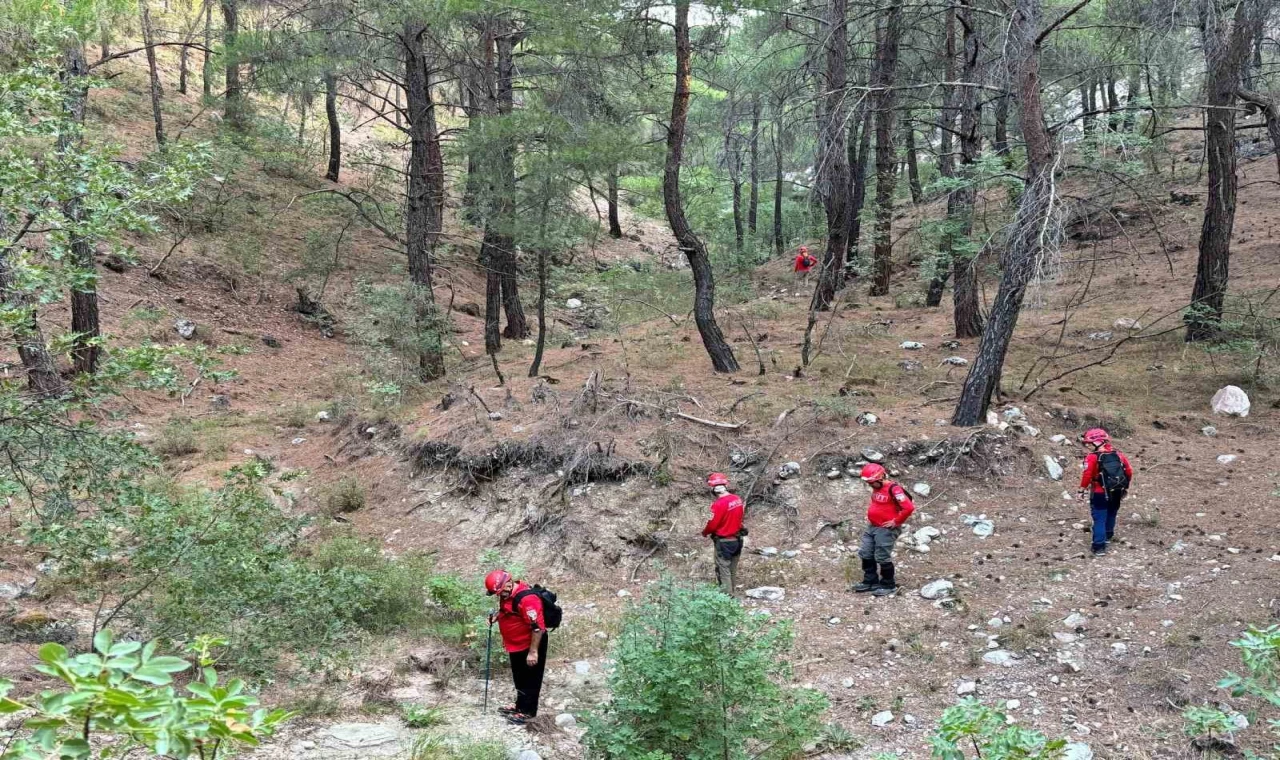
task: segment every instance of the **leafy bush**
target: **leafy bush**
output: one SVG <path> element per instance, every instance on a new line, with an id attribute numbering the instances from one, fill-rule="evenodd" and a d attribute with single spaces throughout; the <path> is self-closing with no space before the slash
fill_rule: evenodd
<path id="1" fill-rule="evenodd" d="M 365 490 L 359 479 L 353 476 L 345 476 L 326 487 L 323 498 L 323 507 L 326 514 L 330 515 L 351 513 L 363 509 L 366 503 L 366 495 Z"/>
<path id="2" fill-rule="evenodd" d="M 430 728 L 441 725 L 446 722 L 442 708 L 438 706 L 429 707 L 413 704 L 406 704 L 401 706 L 401 720 L 408 727 L 418 729 Z"/>
<path id="3" fill-rule="evenodd" d="M 94 652 L 72 656 L 59 644 L 46 644 L 40 648 L 38 672 L 66 683 L 66 689 L 43 691 L 37 701 L 23 702 L 6 697 L 13 684 L 0 679 L 0 715 L 29 710 L 35 713 L 23 723 L 31 735 L 8 739 L 0 755 L 6 760 L 45 760 L 50 757 L 87 758 L 91 752 L 90 740 L 110 738 L 112 755 L 127 756 L 141 749 L 160 757 L 216 759 L 224 746 L 256 745 L 261 738 L 271 735 L 287 714 L 258 708 L 258 701 L 239 679 L 220 685 L 218 673 L 211 667 L 201 668 L 198 678 L 184 686 L 191 696 L 181 696 L 173 685 L 173 674 L 188 670 L 192 665 L 180 658 L 156 654 L 157 643 L 115 642 L 109 632 L 100 630 L 94 638 Z"/>
<path id="4" fill-rule="evenodd" d="M 667 577 L 654 587 L 643 603 L 628 609 L 613 654 L 617 667 L 610 678 L 611 700 L 587 719 L 586 744 L 595 756 L 612 760 L 635 760 L 670 757 L 691 760 L 748 756 L 769 760 L 793 757 L 822 734 L 821 714 L 827 702 L 817 691 L 789 687 L 790 668 L 787 656 L 793 638 L 789 625 L 750 615 L 737 603 L 709 586 L 684 587 Z"/>
<path id="5" fill-rule="evenodd" d="M 1060 760 L 1067 741 L 1061 739 L 1049 740 L 1043 734 L 1009 722 L 1007 717 L 1001 710 L 985 705 L 970 696 L 944 711 L 937 730 L 930 738 L 932 757 L 936 760 L 967 760 L 966 750 L 972 749 L 973 757 L 985 760 Z"/>
<path id="6" fill-rule="evenodd" d="M 167 423 L 157 438 L 154 446 L 156 453 L 166 458 L 175 458 L 199 452 L 195 435 L 189 420 L 176 419 Z"/>
<path id="7" fill-rule="evenodd" d="M 1231 644 L 1240 651 L 1245 670 L 1243 674 L 1230 672 L 1218 683 L 1218 687 L 1228 691 L 1234 699 L 1249 698 L 1258 700 L 1275 708 L 1280 708 L 1280 624 L 1262 628 L 1252 627 Z M 1185 730 L 1188 735 L 1198 738 L 1206 737 L 1210 740 L 1231 734 L 1242 728 L 1236 717 L 1216 707 L 1194 706 L 1184 711 Z M 1270 719 L 1269 726 L 1272 734 L 1280 738 L 1280 719 Z M 1280 742 L 1271 747 L 1272 758 L 1280 757 Z"/>
<path id="8" fill-rule="evenodd" d="M 494 741 L 478 741 L 466 739 L 450 740 L 438 734 L 426 734 L 417 738 L 410 751 L 408 760 L 507 760 L 511 753 L 502 743 Z"/>
<path id="9" fill-rule="evenodd" d="M 353 336 L 362 348 L 362 357 L 376 380 L 370 391 L 396 402 L 403 390 L 415 384 L 418 373 L 420 354 L 425 350 L 438 348 L 449 331 L 448 319 L 438 308 L 434 319 L 423 325 L 416 314 L 415 300 L 426 295 L 403 287 L 362 282 L 357 284 L 353 299 L 351 330 Z"/>

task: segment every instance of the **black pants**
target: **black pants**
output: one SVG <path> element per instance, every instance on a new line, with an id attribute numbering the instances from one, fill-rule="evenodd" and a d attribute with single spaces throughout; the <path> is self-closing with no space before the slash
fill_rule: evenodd
<path id="1" fill-rule="evenodd" d="M 516 694 L 515 706 L 518 712 L 531 717 L 536 716 L 546 663 L 549 636 L 544 631 L 538 649 L 538 664 L 532 667 L 528 666 L 526 660 L 529 653 L 529 649 L 509 653 L 512 673 Z"/>

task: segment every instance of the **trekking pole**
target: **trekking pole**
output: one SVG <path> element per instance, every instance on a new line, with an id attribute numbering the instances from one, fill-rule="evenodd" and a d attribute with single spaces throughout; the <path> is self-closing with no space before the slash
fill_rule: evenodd
<path id="1" fill-rule="evenodd" d="M 490 665 L 492 638 L 493 621 L 491 616 L 489 623 L 486 647 L 485 670 L 485 684 L 482 710 L 482 714 L 487 714 L 487 701 L 489 689 L 490 675 Z"/>

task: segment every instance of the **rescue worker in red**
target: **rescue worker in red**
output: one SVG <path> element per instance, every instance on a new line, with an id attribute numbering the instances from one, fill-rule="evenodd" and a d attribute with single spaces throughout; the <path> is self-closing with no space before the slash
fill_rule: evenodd
<path id="1" fill-rule="evenodd" d="M 1080 439 L 1086 454 L 1078 497 L 1083 500 L 1088 492 L 1092 522 L 1092 539 L 1091 552 L 1095 557 L 1105 554 L 1109 543 L 1114 540 L 1117 516 L 1133 477 L 1133 469 L 1128 459 L 1114 448 L 1107 430 L 1095 428 L 1085 432 Z"/>
<path id="2" fill-rule="evenodd" d="M 717 498 L 711 505 L 711 515 L 702 532 L 703 537 L 710 537 L 713 543 L 716 578 L 721 590 L 730 597 L 734 596 L 736 585 L 736 569 L 743 547 L 743 537 L 748 533 L 743 526 L 744 508 L 743 500 L 728 491 L 729 480 L 723 473 L 710 473 L 706 484 Z"/>
<path id="3" fill-rule="evenodd" d="M 863 581 L 852 588 L 856 592 L 870 592 L 876 596 L 888 596 L 894 594 L 897 588 L 892 553 L 903 525 L 914 511 L 914 506 L 906 491 L 898 484 L 887 479 L 887 473 L 884 467 L 875 463 L 869 463 L 862 468 L 861 478 L 873 491 L 867 513 L 868 524 L 862 534 L 859 554 L 864 575 Z"/>
<path id="4" fill-rule="evenodd" d="M 803 279 L 807 279 L 808 274 L 814 266 L 818 263 L 816 258 L 810 254 L 807 246 L 801 245 L 799 249 L 794 261 L 794 272 Z"/>
<path id="5" fill-rule="evenodd" d="M 491 614 L 491 624 L 496 617 L 504 647 L 508 653 L 516 694 L 515 704 L 498 709 L 511 723 L 521 724 L 536 716 L 544 674 L 548 643 L 543 614 L 543 602 L 536 593 L 521 593 L 531 589 L 530 585 L 516 579 L 506 571 L 501 569 L 490 572 L 484 580 L 487 594 L 499 596 L 498 610 Z M 519 596 L 518 604 L 512 604 Z"/>

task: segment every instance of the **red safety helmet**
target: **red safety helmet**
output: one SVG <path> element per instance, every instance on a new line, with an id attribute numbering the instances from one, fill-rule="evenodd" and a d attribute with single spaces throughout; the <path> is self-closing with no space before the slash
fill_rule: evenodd
<path id="1" fill-rule="evenodd" d="M 863 467 L 860 477 L 865 482 L 883 481 L 887 477 L 887 472 L 884 467 L 879 464 L 873 463 L 869 463 Z"/>
<path id="2" fill-rule="evenodd" d="M 488 595 L 493 595 L 499 593 L 504 586 L 511 580 L 511 575 L 505 570 L 498 569 L 490 572 L 485 578 L 485 587 Z"/>
<path id="3" fill-rule="evenodd" d="M 707 480 L 707 486 L 711 488 L 718 486 L 729 486 L 729 480 L 725 474 L 717 472 L 713 472 L 708 475 Z"/>
<path id="4" fill-rule="evenodd" d="M 1101 428 L 1095 428 L 1087 431 L 1083 434 L 1082 438 L 1084 442 L 1100 446 L 1109 443 L 1111 439 L 1107 431 Z"/>

